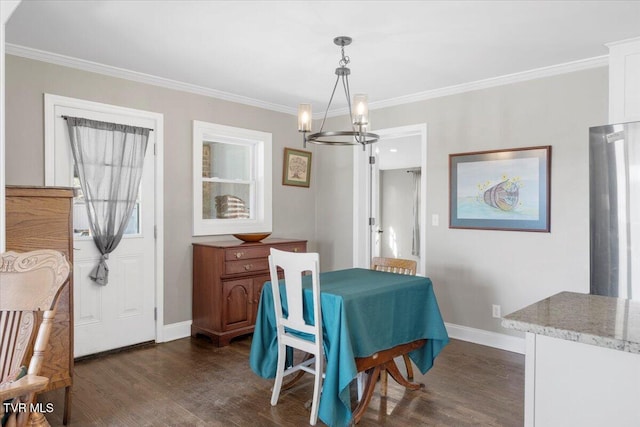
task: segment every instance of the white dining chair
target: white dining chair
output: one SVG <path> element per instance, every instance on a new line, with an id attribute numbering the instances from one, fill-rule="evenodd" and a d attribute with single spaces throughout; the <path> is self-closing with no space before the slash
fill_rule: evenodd
<path id="1" fill-rule="evenodd" d="M 319 280 L 319 255 L 315 253 L 296 253 L 270 249 L 269 263 L 277 329 L 278 353 L 277 371 L 271 401 L 272 407 L 277 404 L 283 381 L 283 377 L 301 371 L 310 373 L 315 376 L 313 397 L 311 407 L 310 424 L 315 425 L 318 418 L 318 410 L 322 384 L 324 365 Z M 302 278 L 308 271 L 311 275 L 313 302 L 313 325 L 306 323 L 304 317 Z M 285 368 L 286 354 L 286 346 L 301 350 L 314 356 L 290 367 Z M 278 274 L 278 266 L 283 270 L 287 305 L 287 316 L 283 313 Z"/>

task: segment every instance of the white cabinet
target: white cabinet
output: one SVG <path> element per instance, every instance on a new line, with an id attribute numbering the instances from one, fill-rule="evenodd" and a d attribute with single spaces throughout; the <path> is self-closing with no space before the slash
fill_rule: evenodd
<path id="1" fill-rule="evenodd" d="M 610 123 L 620 123 L 640 120 L 640 38 L 632 39 L 608 44 L 609 50 L 609 119 Z"/>
<path id="2" fill-rule="evenodd" d="M 600 427 L 604 426 L 629 427 L 640 426 L 640 413 L 638 409 L 640 392 L 640 355 L 628 352 L 556 338 L 527 333 L 527 360 L 525 404 L 525 426 L 556 427 L 574 426 L 587 427 Z"/>

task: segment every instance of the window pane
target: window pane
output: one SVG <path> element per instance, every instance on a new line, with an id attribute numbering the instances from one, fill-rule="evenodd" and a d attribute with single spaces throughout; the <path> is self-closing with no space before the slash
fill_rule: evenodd
<path id="1" fill-rule="evenodd" d="M 123 235 L 136 235 L 141 233 L 140 228 L 140 202 L 138 201 L 135 205 L 133 209 L 132 214 L 126 227 Z"/>
<path id="2" fill-rule="evenodd" d="M 240 180 L 249 181 L 251 177 L 250 171 L 252 146 L 208 141 L 203 141 L 202 173 L 202 177 L 207 178 L 216 178 L 230 180 Z"/>
<path id="3" fill-rule="evenodd" d="M 92 236 L 90 229 L 89 220 L 84 195 L 80 186 L 79 180 L 78 176 L 74 176 L 74 190 L 73 219 L 74 236 L 79 237 L 88 237 Z M 138 201 L 137 201 L 123 235 L 135 235 L 140 234 L 140 201 L 138 195 Z"/>
<path id="4" fill-rule="evenodd" d="M 253 213 L 251 207 L 253 204 L 252 197 L 251 184 L 241 184 L 210 182 L 203 182 L 203 210 L 202 215 L 203 219 L 244 219 L 253 218 Z"/>

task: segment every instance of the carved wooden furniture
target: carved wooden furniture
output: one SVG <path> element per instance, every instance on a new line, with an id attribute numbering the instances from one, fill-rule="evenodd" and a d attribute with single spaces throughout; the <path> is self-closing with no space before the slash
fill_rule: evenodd
<path id="1" fill-rule="evenodd" d="M 322 338 L 322 317 L 320 305 L 319 260 L 318 253 L 293 253 L 279 250 L 272 248 L 269 263 L 277 332 L 278 350 L 278 360 L 275 380 L 270 404 L 274 407 L 277 403 L 282 385 L 283 377 L 298 372 L 307 372 L 314 375 L 314 390 L 311 407 L 310 424 L 315 425 L 317 421 L 320 393 L 322 385 L 324 358 Z M 312 324 L 307 323 L 303 316 L 304 309 L 303 300 L 302 277 L 306 272 L 310 272 L 314 315 Z M 287 347 L 301 350 L 313 356 L 289 367 L 285 366 L 287 359 Z M 287 303 L 287 312 L 283 311 L 281 302 L 278 267 L 282 269 L 284 276 L 284 287 Z M 307 333 L 306 337 L 300 336 Z"/>
<path id="2" fill-rule="evenodd" d="M 270 280 L 268 261 L 270 248 L 293 252 L 306 252 L 306 240 L 270 238 L 257 243 L 242 243 L 238 241 L 228 241 L 193 244 L 193 279 L 192 312 L 193 320 L 191 328 L 191 336 L 200 334 L 210 337 L 217 346 L 227 346 L 232 338 L 253 332 L 261 290 L 265 282 Z"/>
<path id="3" fill-rule="evenodd" d="M 399 274 L 414 275 L 416 274 L 417 266 L 417 262 L 414 260 L 395 258 L 373 257 L 371 264 L 371 269 L 379 271 L 385 271 Z M 406 367 L 407 377 L 409 380 L 413 380 L 413 371 L 411 362 L 408 355 L 404 353 L 403 357 Z M 386 396 L 387 388 L 387 376 L 386 371 L 383 370 L 381 376 L 382 380 L 381 385 L 381 393 Z"/>
<path id="4" fill-rule="evenodd" d="M 73 190 L 69 188 L 53 187 L 22 187 L 6 186 L 6 250 L 22 252 L 40 249 L 52 249 L 63 253 L 73 266 L 73 234 L 72 230 Z M 64 425 L 69 422 L 71 403 L 71 389 L 73 382 L 73 355 L 73 274 L 70 273 L 68 282 L 63 288 L 58 301 L 58 306 L 43 368 L 42 375 L 50 378 L 46 391 L 65 387 Z"/>
<path id="5" fill-rule="evenodd" d="M 8 252 L 0 256 L 0 403 L 12 398 L 11 405 L 1 405 L 0 416 L 8 412 L 7 426 L 40 425 L 49 425 L 41 413 L 31 412 L 31 404 L 35 402 L 35 393 L 45 390 L 49 379 L 40 375 L 46 355 L 47 346 L 52 329 L 58 298 L 70 272 L 70 266 L 62 253 L 51 250 L 41 250 L 24 253 Z M 13 378 L 22 365 L 26 365 L 29 358 L 27 374 L 20 378 Z"/>

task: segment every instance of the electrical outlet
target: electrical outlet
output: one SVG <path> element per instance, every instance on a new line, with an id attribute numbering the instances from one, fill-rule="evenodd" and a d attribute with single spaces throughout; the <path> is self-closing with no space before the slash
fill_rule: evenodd
<path id="1" fill-rule="evenodd" d="M 492 314 L 493 318 L 501 318 L 501 306 L 499 305 L 494 305 L 496 304 L 492 305 Z"/>

